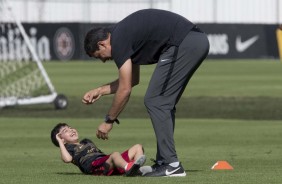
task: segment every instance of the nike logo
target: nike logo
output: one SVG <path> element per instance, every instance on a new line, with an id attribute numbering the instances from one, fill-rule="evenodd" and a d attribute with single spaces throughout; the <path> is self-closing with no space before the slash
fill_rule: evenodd
<path id="1" fill-rule="evenodd" d="M 180 167 L 177 168 L 177 169 L 170 171 L 168 171 L 168 168 L 165 173 L 167 177 L 168 176 L 172 174 L 180 169 Z"/>
<path id="2" fill-rule="evenodd" d="M 236 50 L 239 52 L 243 52 L 247 49 L 259 39 L 259 36 L 257 35 L 247 40 L 242 42 L 241 37 L 242 36 L 237 36 L 236 39 L 236 44 L 235 42 Z"/>
<path id="3" fill-rule="evenodd" d="M 164 62 L 169 60 L 171 59 L 164 59 L 160 60 L 160 62 Z"/>

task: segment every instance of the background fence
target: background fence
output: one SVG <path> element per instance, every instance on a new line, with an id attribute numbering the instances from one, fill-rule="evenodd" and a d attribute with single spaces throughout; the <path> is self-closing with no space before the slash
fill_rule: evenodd
<path id="1" fill-rule="evenodd" d="M 182 15 L 200 26 L 201 29 L 207 33 L 210 43 L 210 47 L 209 58 L 218 59 L 226 59 L 230 58 L 234 59 L 257 58 L 271 58 L 275 59 L 279 58 L 279 49 L 282 57 L 282 35 L 280 40 L 275 32 L 281 32 L 278 28 L 282 21 L 282 0 L 8 0 L 8 1 L 17 17 L 23 22 L 23 25 L 29 37 L 41 60 L 45 61 L 54 60 L 86 60 L 90 58 L 84 53 L 83 44 L 84 36 L 89 29 L 93 27 L 106 26 L 116 23 L 131 13 L 141 9 L 150 8 L 165 9 Z M 16 57 L 20 60 L 27 60 L 31 58 L 26 48 L 26 44 L 20 39 L 18 27 L 10 25 L 9 16 L 5 16 L 7 9 L 0 7 L 0 61 L 14 60 Z M 278 47 L 279 42 L 281 47 Z"/>
<path id="2" fill-rule="evenodd" d="M 282 0 L 8 0 L 12 6 L 16 14 L 20 18 L 22 22 L 34 23 L 49 22 L 73 22 L 96 23 L 106 22 L 111 23 L 119 21 L 129 14 L 140 9 L 150 8 L 165 9 L 180 14 L 196 23 L 250 23 L 273 24 L 282 24 Z M 0 21 L 10 21 L 1 15 L 2 12 L 0 10 Z"/>

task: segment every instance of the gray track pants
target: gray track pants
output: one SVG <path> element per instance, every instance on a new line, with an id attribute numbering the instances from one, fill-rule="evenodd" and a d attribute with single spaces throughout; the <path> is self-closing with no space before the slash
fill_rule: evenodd
<path id="1" fill-rule="evenodd" d="M 170 163 L 178 161 L 174 143 L 175 112 L 176 111 L 175 107 L 185 88 L 193 74 L 207 56 L 209 49 L 209 43 L 206 35 L 203 33 L 191 31 L 184 39 L 179 47 L 172 46 L 161 55 L 151 79 L 144 100 L 144 102 L 151 119 L 157 140 L 157 149 L 156 160 L 165 163 Z"/>

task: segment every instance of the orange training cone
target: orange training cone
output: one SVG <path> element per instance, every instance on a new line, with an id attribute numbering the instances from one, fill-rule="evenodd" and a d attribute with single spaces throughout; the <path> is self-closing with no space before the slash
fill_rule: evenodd
<path id="1" fill-rule="evenodd" d="M 233 167 L 226 161 L 217 161 L 212 167 L 211 169 L 214 170 L 233 170 Z"/>

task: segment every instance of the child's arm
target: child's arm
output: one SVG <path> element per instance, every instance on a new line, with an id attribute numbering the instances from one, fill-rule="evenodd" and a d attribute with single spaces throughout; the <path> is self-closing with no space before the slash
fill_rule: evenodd
<path id="1" fill-rule="evenodd" d="M 56 138 L 59 144 L 61 155 L 61 159 L 66 163 L 70 163 L 72 161 L 72 157 L 66 149 L 64 145 L 64 142 L 62 138 L 61 140 L 60 134 L 59 132 L 56 136 Z"/>

